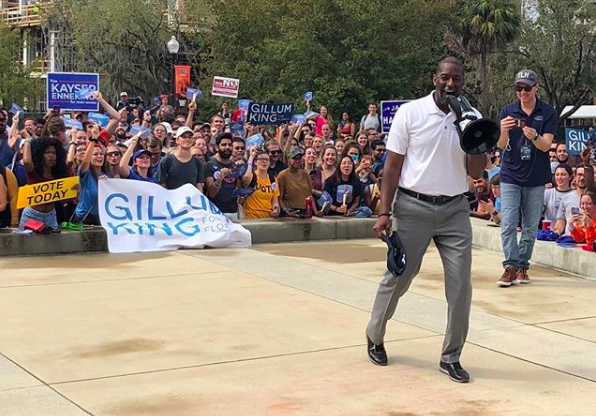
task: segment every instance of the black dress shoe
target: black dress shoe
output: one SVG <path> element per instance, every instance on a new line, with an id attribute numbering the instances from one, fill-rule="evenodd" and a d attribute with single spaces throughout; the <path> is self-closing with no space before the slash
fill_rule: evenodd
<path id="1" fill-rule="evenodd" d="M 367 335 L 367 342 L 368 346 L 367 350 L 370 360 L 375 364 L 381 366 L 386 366 L 388 363 L 387 355 L 383 344 L 375 345 Z"/>
<path id="2" fill-rule="evenodd" d="M 451 363 L 446 363 L 442 361 L 440 363 L 440 371 L 448 375 L 450 379 L 456 382 L 461 383 L 468 383 L 470 378 L 469 373 L 463 369 L 459 362 Z"/>

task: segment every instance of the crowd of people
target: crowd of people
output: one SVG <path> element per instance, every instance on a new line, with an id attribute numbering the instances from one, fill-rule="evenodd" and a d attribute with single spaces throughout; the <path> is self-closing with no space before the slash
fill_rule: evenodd
<path id="1" fill-rule="evenodd" d="M 98 202 L 98 181 L 107 178 L 153 182 L 172 190 L 189 183 L 202 192 L 231 220 L 285 217 L 302 218 L 314 216 L 368 217 L 377 212 L 385 146 L 377 106 L 372 103 L 360 126 L 356 126 L 350 114 L 344 110 L 337 125 L 324 105 L 314 112 L 307 101 L 308 112 L 304 122 L 265 126 L 245 124 L 246 112 L 241 109 L 230 110 L 227 102 L 223 102 L 220 110 L 205 122 L 195 120 L 198 104 L 191 100 L 186 107 L 176 109 L 170 105 L 168 96 L 162 96 L 160 105 L 147 109 L 123 92 L 115 107 L 108 103 L 98 91 L 90 96 L 98 102 L 106 117 L 107 125 L 83 112 L 64 112 L 57 108 L 48 111 L 42 120 L 0 110 L 0 226 L 23 228 L 29 219 L 43 223 L 46 232 L 59 232 L 61 223 L 92 225 L 100 225 Z M 70 177 L 79 176 L 78 196 L 73 199 L 16 209 L 19 187 Z M 242 125 L 240 132 L 231 125 Z"/>

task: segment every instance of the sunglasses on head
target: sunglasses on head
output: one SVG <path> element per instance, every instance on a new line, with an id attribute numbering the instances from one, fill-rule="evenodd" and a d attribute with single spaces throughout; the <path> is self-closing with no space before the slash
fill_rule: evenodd
<path id="1" fill-rule="evenodd" d="M 531 92 L 534 87 L 535 86 L 521 86 L 517 85 L 514 87 L 516 92 L 521 92 L 522 90 L 526 92 Z"/>

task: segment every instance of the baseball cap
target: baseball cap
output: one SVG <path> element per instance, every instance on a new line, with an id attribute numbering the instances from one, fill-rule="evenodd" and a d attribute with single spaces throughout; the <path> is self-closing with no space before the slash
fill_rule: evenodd
<path id="1" fill-rule="evenodd" d="M 533 86 L 537 84 L 539 80 L 538 76 L 534 71 L 525 69 L 520 71 L 516 74 L 515 83 L 520 83 L 525 84 L 531 86 Z"/>
<path id="2" fill-rule="evenodd" d="M 396 277 L 400 276 L 405 270 L 407 265 L 407 261 L 405 249 L 397 233 L 394 230 L 389 238 L 386 234 L 382 234 L 382 240 L 388 245 L 387 260 L 387 268 Z"/>
<path id="3" fill-rule="evenodd" d="M 194 135 L 194 133 L 192 129 L 186 126 L 185 126 L 178 128 L 178 129 L 175 136 L 176 138 L 176 139 L 186 133 L 191 133 L 189 134 Z"/>
<path id="4" fill-rule="evenodd" d="M 173 130 L 171 124 L 167 122 L 160 122 L 162 123 L 158 123 L 157 125 L 161 124 L 166 130 L 166 131 L 168 134 L 172 134 L 173 132 Z"/>
<path id="5" fill-rule="evenodd" d="M 287 153 L 287 157 L 291 159 L 294 158 L 299 155 L 304 155 L 304 154 L 303 150 L 299 147 L 293 147 L 295 148 L 291 148 Z"/>
<path id="6" fill-rule="evenodd" d="M 121 97 L 126 96 L 128 96 L 127 92 L 121 92 L 120 95 Z"/>
<path id="7" fill-rule="evenodd" d="M 152 154 L 149 150 L 141 149 L 134 152 L 133 156 L 133 160 L 135 160 L 139 157 L 144 154 L 149 156 L 150 158 L 152 155 Z"/>

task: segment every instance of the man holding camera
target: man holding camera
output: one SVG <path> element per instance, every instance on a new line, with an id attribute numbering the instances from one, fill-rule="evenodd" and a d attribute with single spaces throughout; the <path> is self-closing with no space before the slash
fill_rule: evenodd
<path id="1" fill-rule="evenodd" d="M 528 272 L 537 230 L 541 215 L 545 186 L 551 179 L 549 152 L 557 127 L 557 113 L 553 106 L 537 98 L 539 79 L 537 74 L 530 70 L 522 70 L 516 75 L 514 88 L 516 92 L 517 100 L 501 109 L 500 118 L 500 136 L 497 147 L 504 149 L 501 171 L 501 195 L 502 211 L 501 237 L 505 258 L 503 262 L 504 272 L 497 282 L 499 287 L 507 287 L 519 283 L 526 284 L 530 282 Z M 517 230 L 521 210 L 522 235 L 518 244 Z"/>

